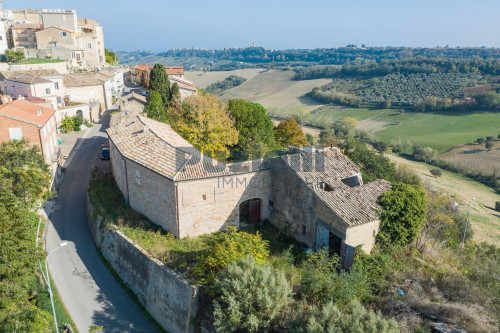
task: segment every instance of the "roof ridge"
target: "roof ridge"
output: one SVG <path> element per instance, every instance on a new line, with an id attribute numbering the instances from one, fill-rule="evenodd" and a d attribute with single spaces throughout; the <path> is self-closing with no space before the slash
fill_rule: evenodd
<path id="1" fill-rule="evenodd" d="M 139 115 L 137 116 L 139 120 L 144 126 L 148 127 L 148 130 L 152 132 L 158 139 L 162 141 L 169 146 L 176 150 L 182 151 L 183 153 L 188 155 L 188 157 L 181 167 L 175 172 L 171 180 L 175 180 L 180 171 L 184 169 L 188 161 L 192 159 L 193 155 L 190 153 L 173 145 L 169 142 L 168 142 L 160 136 L 149 126 L 143 121 L 143 117 L 144 118 L 149 120 L 150 119 Z M 169 124 L 164 123 L 164 125 L 168 125 L 171 128 Z"/>

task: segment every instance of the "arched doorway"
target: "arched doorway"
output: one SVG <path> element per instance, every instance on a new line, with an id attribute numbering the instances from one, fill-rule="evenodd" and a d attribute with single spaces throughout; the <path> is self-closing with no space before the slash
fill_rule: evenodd
<path id="1" fill-rule="evenodd" d="M 255 198 L 254 199 L 246 200 L 240 204 L 239 209 L 240 223 L 248 223 L 252 224 L 261 221 L 261 199 Z"/>
<path id="2" fill-rule="evenodd" d="M 77 110 L 76 112 L 76 116 L 77 116 L 83 120 L 83 111 L 81 110 Z"/>

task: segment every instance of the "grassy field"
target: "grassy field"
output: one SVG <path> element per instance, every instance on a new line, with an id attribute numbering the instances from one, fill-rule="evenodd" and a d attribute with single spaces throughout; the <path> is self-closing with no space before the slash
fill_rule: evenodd
<path id="1" fill-rule="evenodd" d="M 303 108 L 309 111 L 323 105 L 305 96 L 303 96 L 315 87 L 325 84 L 332 80 L 324 79 L 301 81 L 294 81 L 290 79 L 294 76 L 294 71 L 288 71 L 257 69 L 244 69 L 242 70 L 220 72 L 207 72 L 205 73 L 197 71 L 185 73 L 185 78 L 194 82 L 197 87 L 204 88 L 210 84 L 224 79 L 232 75 L 244 77 L 248 80 L 240 86 L 224 91 L 220 97 L 224 101 L 233 98 L 241 98 L 262 104 L 271 111 L 273 109 L 284 110 L 291 113 L 298 108 Z"/>
<path id="2" fill-rule="evenodd" d="M 500 213 L 494 210 L 495 201 L 500 201 L 500 195 L 496 194 L 492 188 L 455 173 L 444 171 L 442 176 L 438 178 L 432 177 L 429 170 L 434 167 L 420 162 L 410 161 L 398 156 L 386 154 L 386 156 L 399 165 L 406 165 L 411 169 L 415 170 L 424 183 L 435 189 L 442 190 L 456 197 L 456 201 L 461 204 L 469 204 L 472 198 L 476 199 L 471 210 L 470 222 L 474 231 L 474 240 L 479 241 L 483 241 L 500 246 Z"/>
<path id="3" fill-rule="evenodd" d="M 500 113 L 447 114 L 421 113 L 407 111 L 401 114 L 397 110 L 389 109 L 343 108 L 335 106 L 325 106 L 312 111 L 304 117 L 304 122 L 316 126 L 324 124 L 330 124 L 334 121 L 346 117 L 355 117 L 358 121 L 358 128 L 374 134 L 379 140 L 388 141 L 399 136 L 404 141 L 408 138 L 414 145 L 429 146 L 442 153 L 457 145 L 472 142 L 479 137 L 484 137 L 490 135 L 496 137 L 500 132 Z"/>

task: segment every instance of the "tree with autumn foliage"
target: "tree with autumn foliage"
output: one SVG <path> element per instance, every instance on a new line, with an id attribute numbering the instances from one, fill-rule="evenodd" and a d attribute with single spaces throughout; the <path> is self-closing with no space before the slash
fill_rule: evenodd
<path id="1" fill-rule="evenodd" d="M 291 145 L 296 146 L 305 146 L 309 145 L 306 137 L 304 133 L 300 128 L 298 124 L 292 116 L 288 121 L 284 120 L 279 123 L 278 126 L 274 127 L 274 133 L 276 141 L 280 147 L 285 148 Z"/>
<path id="2" fill-rule="evenodd" d="M 199 94 L 190 96 L 184 100 L 183 104 L 176 107 L 170 107 L 167 111 L 167 120 L 175 131 L 204 154 L 214 157 L 228 158 L 229 153 L 228 146 L 235 146 L 238 142 L 238 131 L 235 127 L 235 123 L 228 110 L 228 105 L 222 102 L 215 96 L 211 94 Z"/>

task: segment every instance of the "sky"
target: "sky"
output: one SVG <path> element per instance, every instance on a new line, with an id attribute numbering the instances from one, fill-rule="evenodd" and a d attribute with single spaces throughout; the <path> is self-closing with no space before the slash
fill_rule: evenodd
<path id="1" fill-rule="evenodd" d="M 394 46 L 427 47 L 441 46 L 500 47 L 500 0 L 342 0 L 255 0 L 251 1 L 229 0 L 176 0 L 2 0 L 3 8 L 34 8 L 55 8 L 76 9 L 78 16 L 95 19 L 104 27 L 105 47 L 117 50 L 139 50 L 164 51 L 174 48 L 185 48 L 196 47 L 214 49 L 249 46 L 253 44 L 270 49 L 301 49 L 337 47 L 349 44 L 372 46 Z"/>

